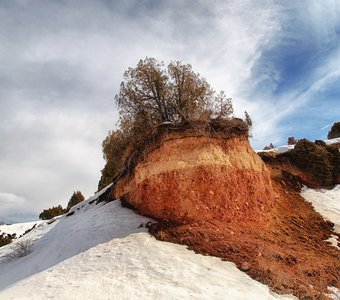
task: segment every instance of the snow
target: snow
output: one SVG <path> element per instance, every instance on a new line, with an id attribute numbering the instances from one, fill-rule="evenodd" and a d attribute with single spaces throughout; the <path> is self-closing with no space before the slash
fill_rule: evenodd
<path id="1" fill-rule="evenodd" d="M 322 189 L 317 190 L 313 189 L 305 188 L 302 190 L 301 195 L 309 202 L 313 205 L 314 209 L 322 215 L 326 219 L 334 223 L 335 225 L 335 232 L 340 233 L 340 185 L 336 185 L 332 190 Z"/>
<path id="2" fill-rule="evenodd" d="M 80 209 L 84 210 L 82 211 L 86 210 L 91 207 L 91 205 L 97 198 L 108 190 L 112 185 L 112 183 L 107 186 L 92 196 L 88 198 L 88 199 L 81 202 L 70 208 L 69 213 L 74 212 Z"/>
<path id="3" fill-rule="evenodd" d="M 335 144 L 336 143 L 340 143 L 340 137 L 337 138 L 326 140 L 323 141 L 328 145 Z"/>
<path id="4" fill-rule="evenodd" d="M 340 290 L 335 287 L 328 287 L 328 289 L 330 293 L 331 294 L 327 294 L 325 295 L 331 298 L 329 299 L 338 300 L 340 299 Z"/>
<path id="5" fill-rule="evenodd" d="M 311 189 L 304 187 L 301 194 L 307 201 L 311 203 L 315 210 L 321 214 L 324 218 L 334 223 L 334 230 L 336 233 L 340 233 L 340 185 L 338 185 L 331 190 L 322 189 L 318 190 Z M 338 236 L 331 234 L 329 238 L 324 241 L 330 243 L 334 247 L 340 250 Z M 332 299 L 340 299 L 340 290 L 333 287 L 329 287 L 330 291 L 334 293 L 330 295 Z"/>
<path id="6" fill-rule="evenodd" d="M 274 149 L 264 150 L 255 150 L 255 152 L 268 152 L 283 153 L 287 152 L 293 149 L 294 149 L 295 145 L 283 145 L 283 146 L 272 148 Z M 340 143 L 340 138 L 333 138 L 335 139 L 324 140 L 324 142 L 328 145 L 339 143 Z"/>
<path id="7" fill-rule="evenodd" d="M 33 222 L 30 222 L 22 223 L 7 225 L 0 225 L 0 233 L 12 234 L 16 233 L 16 237 L 20 237 L 25 231 L 30 229 L 35 225 L 37 225 L 41 223 L 43 221 L 37 221 Z"/>
<path id="8" fill-rule="evenodd" d="M 76 212 L 70 217 L 63 216 L 49 225 L 45 220 L 21 239 L 30 239 L 34 242 L 32 251 L 28 256 L 9 261 L 5 256 L 11 251 L 11 244 L 0 248 L 0 299 L 45 299 L 49 298 L 68 299 L 232 299 L 297 299 L 292 296 L 278 295 L 270 291 L 268 287 L 252 279 L 246 274 L 237 269 L 233 263 L 222 261 L 215 257 L 203 256 L 187 250 L 185 246 L 158 241 L 148 233 L 146 228 L 139 226 L 152 220 L 136 214 L 132 211 L 122 207 L 119 200 L 107 203 L 103 202 L 96 205 L 94 201 L 98 194 L 72 209 Z M 14 241 L 13 246 L 19 241 Z"/>
<path id="9" fill-rule="evenodd" d="M 255 152 L 268 152 L 283 153 L 287 152 L 293 149 L 295 145 L 283 145 L 285 146 L 276 147 L 272 149 L 266 150 L 258 150 Z"/>
<path id="10" fill-rule="evenodd" d="M 329 238 L 324 241 L 327 242 L 331 244 L 331 245 L 339 250 L 340 250 L 340 247 L 338 245 L 338 240 L 337 236 L 332 234 Z"/>

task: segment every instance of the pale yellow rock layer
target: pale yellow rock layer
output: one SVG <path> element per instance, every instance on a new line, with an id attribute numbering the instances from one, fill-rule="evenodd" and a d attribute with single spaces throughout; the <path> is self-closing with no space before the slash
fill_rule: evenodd
<path id="1" fill-rule="evenodd" d="M 231 170 L 254 171 L 260 173 L 264 171 L 265 166 L 260 158 L 251 148 L 247 139 L 241 138 L 219 139 L 207 137 L 186 137 L 184 138 L 177 138 L 165 140 L 158 148 L 152 150 L 146 155 L 146 159 L 138 164 L 132 177 L 123 179 L 118 182 L 116 188 L 116 196 L 119 197 L 131 191 L 144 181 L 154 176 L 169 172 L 192 169 L 193 168 L 209 166 L 210 167 L 218 167 L 222 166 Z"/>
<path id="2" fill-rule="evenodd" d="M 146 179 L 163 173 L 198 167 L 211 166 L 221 166 L 241 170 L 248 170 L 262 172 L 264 165 L 260 158 L 251 150 L 248 144 L 238 142 L 236 147 L 232 147 L 236 144 L 233 140 L 222 141 L 211 138 L 194 138 L 189 138 L 165 141 L 161 147 L 156 150 L 151 152 L 147 157 L 147 162 L 141 163 L 137 166 L 135 173 L 135 184 L 138 184 Z"/>

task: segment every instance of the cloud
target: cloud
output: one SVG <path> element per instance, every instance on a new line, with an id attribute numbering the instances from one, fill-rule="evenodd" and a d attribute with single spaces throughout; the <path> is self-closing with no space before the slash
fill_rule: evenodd
<path id="1" fill-rule="evenodd" d="M 333 124 L 331 123 L 328 124 L 319 129 L 320 130 L 330 129 Z"/>
<path id="2" fill-rule="evenodd" d="M 252 1 L 248 0 L 212 1 L 97 1 L 84 0 L 72 1 L 28 1 L 11 1 L 0 6 L 0 141 L 0 191 L 23 195 L 26 200 L 22 207 L 37 214 L 43 209 L 58 204 L 65 205 L 74 190 L 79 189 L 88 196 L 95 190 L 104 163 L 101 152 L 101 142 L 109 130 L 114 128 L 119 115 L 113 103 L 113 97 L 118 91 L 123 72 L 129 67 L 135 66 L 139 60 L 147 56 L 166 61 L 179 60 L 193 65 L 193 69 L 203 75 L 216 91 L 222 89 L 233 99 L 236 113 L 241 116 L 246 108 L 254 120 L 254 146 L 280 141 L 287 131 L 281 127 L 287 117 L 306 105 L 315 95 L 328 88 L 337 77 L 339 59 L 336 55 L 339 6 L 336 1 L 320 2 L 303 2 L 283 4 L 273 0 Z M 323 119 L 323 124 L 331 122 Z"/>
<path id="3" fill-rule="evenodd" d="M 102 114 L 91 113 L 87 114 L 71 110 L 52 110 L 35 112 L 27 109 L 18 113 L 6 126 L 1 128 L 4 145 L 0 151 L 0 162 L 1 166 L 0 179 L 2 190 L 18 191 L 30 201 L 25 208 L 36 214 L 44 208 L 59 204 L 66 205 L 74 190 L 80 190 L 88 196 L 95 192 L 100 175 L 100 169 L 104 166 L 101 151 L 101 141 L 105 138 L 108 117 Z"/>
<path id="4" fill-rule="evenodd" d="M 22 207 L 25 203 L 26 200 L 22 197 L 11 193 L 0 193 L 0 214 L 4 214 L 14 210 L 18 208 L 18 207 Z"/>
<path id="5" fill-rule="evenodd" d="M 269 42 L 269 47 L 262 49 L 261 54 L 253 65 L 250 78 L 244 82 L 243 88 L 244 107 L 249 107 L 249 111 L 254 117 L 254 123 L 259 125 L 254 128 L 255 136 L 258 140 L 258 146 L 266 140 L 280 143 L 284 142 L 288 135 L 298 134 L 302 137 L 326 138 L 315 132 L 320 123 L 335 121 L 336 117 L 333 112 L 340 110 L 338 99 L 339 95 L 335 83 L 339 78 L 340 62 L 339 58 L 340 50 L 340 22 L 337 16 L 340 11 L 340 3 L 336 1 L 315 1 L 311 3 L 307 1 L 285 3 L 280 7 L 280 31 L 276 32 L 276 36 Z M 256 106 L 246 105 L 252 97 L 256 100 Z"/>

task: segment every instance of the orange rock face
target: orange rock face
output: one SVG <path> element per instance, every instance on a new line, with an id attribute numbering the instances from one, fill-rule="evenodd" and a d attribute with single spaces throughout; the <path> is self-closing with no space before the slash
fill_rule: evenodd
<path id="1" fill-rule="evenodd" d="M 329 286 L 340 288 L 339 250 L 324 241 L 331 235 L 336 234 L 332 230 L 333 224 L 324 221 L 302 197 L 298 192 L 301 178 L 307 180 L 301 172 L 285 161 L 267 160 L 267 167 L 256 153 L 251 149 L 246 136 L 227 138 L 211 136 L 206 132 L 199 137 L 189 132 L 165 134 L 161 141 L 144 155 L 144 160 L 139 162 L 131 175 L 122 178 L 114 185 L 114 198 L 123 197 L 141 213 L 158 220 L 157 223 L 147 225 L 151 234 L 161 240 L 183 244 L 199 253 L 216 256 L 235 263 L 239 268 L 255 279 L 267 284 L 276 292 L 293 294 L 302 299 L 325 299 Z"/>
<path id="2" fill-rule="evenodd" d="M 166 137 L 159 147 L 152 150 L 146 155 L 144 160 L 137 165 L 133 175 L 122 179 L 117 182 L 114 193 L 116 197 L 123 197 L 142 214 L 158 219 L 180 223 L 186 223 L 194 221 L 202 221 L 214 218 L 222 221 L 239 220 L 260 220 L 264 218 L 266 212 L 270 211 L 274 204 L 274 198 L 269 173 L 261 159 L 254 153 L 249 144 L 248 139 L 244 136 L 229 138 L 216 138 L 207 136 L 197 137 L 186 137 L 180 134 L 171 134 Z"/>

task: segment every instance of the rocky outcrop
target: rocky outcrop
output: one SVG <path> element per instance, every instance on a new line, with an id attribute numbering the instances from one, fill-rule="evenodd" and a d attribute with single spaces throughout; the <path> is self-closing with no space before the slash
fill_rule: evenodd
<path id="1" fill-rule="evenodd" d="M 168 134 L 164 137 L 162 142 L 148 152 L 142 161 L 137 164 L 132 174 L 121 179 L 115 184 L 114 197 L 122 197 L 142 214 L 161 220 L 171 221 L 177 223 L 186 223 L 194 221 L 202 221 L 210 219 L 217 219 L 225 221 L 236 220 L 260 220 L 264 218 L 266 212 L 270 211 L 274 203 L 274 198 L 269 174 L 264 163 L 251 148 L 246 135 L 235 135 L 229 138 L 221 137 L 216 137 L 206 134 L 199 136 L 188 136 L 184 132 Z"/>
<path id="2" fill-rule="evenodd" d="M 140 224 L 148 227 L 150 232 L 158 239 L 187 245 L 191 249 L 199 253 L 216 256 L 235 263 L 239 268 L 255 279 L 267 284 L 276 292 L 293 294 L 302 299 L 323 299 L 329 286 L 340 287 L 339 278 L 339 251 L 324 241 L 334 234 L 331 223 L 326 221 L 299 195 L 300 182 L 307 182 L 308 178 L 286 160 L 279 161 L 269 156 L 265 158 L 266 164 L 249 146 L 246 132 L 235 132 L 240 127 L 231 125 L 229 132 L 225 134 L 224 127 L 219 131 L 214 130 L 194 131 L 187 130 L 177 131 L 170 130 L 160 136 L 138 153 L 138 160 L 130 159 L 120 179 L 116 181 L 112 193 L 114 198 L 120 197 L 140 213 L 156 219 L 156 223 Z"/>

